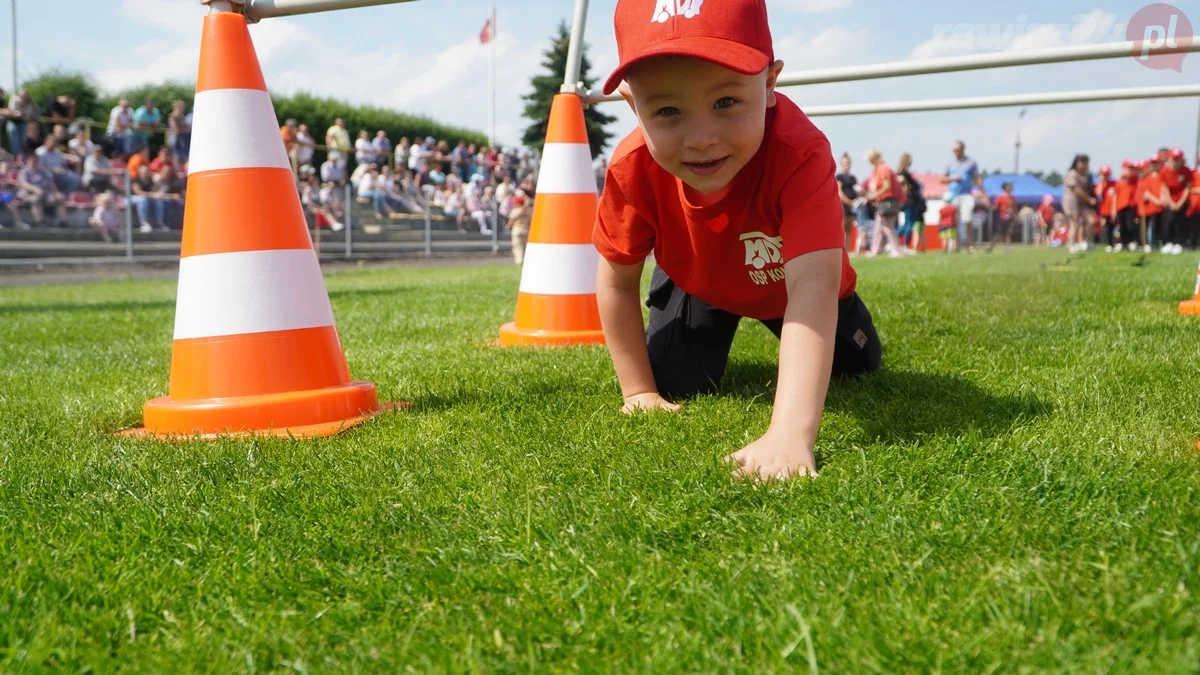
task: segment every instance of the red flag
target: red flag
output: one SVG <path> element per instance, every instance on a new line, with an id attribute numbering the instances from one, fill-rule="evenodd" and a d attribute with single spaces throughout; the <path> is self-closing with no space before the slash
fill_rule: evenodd
<path id="1" fill-rule="evenodd" d="M 483 44 L 488 44 L 492 39 L 492 20 L 490 17 L 486 22 L 479 35 L 480 42 Z"/>

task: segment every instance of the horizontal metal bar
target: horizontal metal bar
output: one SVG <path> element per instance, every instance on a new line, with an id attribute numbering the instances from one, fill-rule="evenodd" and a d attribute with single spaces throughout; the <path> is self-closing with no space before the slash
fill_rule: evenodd
<path id="1" fill-rule="evenodd" d="M 778 86 L 795 86 L 879 79 L 906 76 L 945 73 L 1020 66 L 1107 59 L 1124 57 L 1131 58 L 1142 53 L 1139 42 L 1123 42 L 1057 47 L 1034 50 L 1011 51 L 917 60 L 912 60 L 805 71 L 789 76 L 782 76 L 778 81 Z M 1147 48 L 1148 55 L 1176 54 L 1200 51 L 1200 36 L 1178 38 L 1175 47 Z M 589 103 L 617 101 L 622 100 L 619 95 L 601 96 L 589 94 L 585 99 Z"/>
<path id="2" fill-rule="evenodd" d="M 263 19 L 321 12 L 410 2 L 415 0 L 249 0 L 246 4 L 245 15 L 252 21 L 257 21 Z"/>
<path id="3" fill-rule="evenodd" d="M 1091 102 L 1161 98 L 1200 97 L 1200 85 L 1170 86 L 1084 90 L 1036 94 L 992 96 L 986 97 L 940 99 L 817 106 L 805 107 L 803 112 L 810 117 L 821 117 L 954 110 Z"/>

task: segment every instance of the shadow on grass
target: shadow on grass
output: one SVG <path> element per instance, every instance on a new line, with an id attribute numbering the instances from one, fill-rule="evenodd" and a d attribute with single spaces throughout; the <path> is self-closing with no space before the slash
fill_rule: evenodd
<path id="1" fill-rule="evenodd" d="M 986 392 L 970 381 L 958 375 L 897 370 L 885 369 L 868 377 L 832 380 L 827 399 L 826 409 L 851 415 L 860 423 L 867 438 L 892 443 L 910 442 L 931 435 L 955 436 L 974 429 L 988 438 L 1004 433 L 1021 421 L 1049 416 L 1053 409 L 1051 405 L 1031 395 L 998 395 Z M 769 404 L 772 400 L 777 369 L 774 363 L 730 363 L 721 392 L 722 396 L 765 397 Z"/>

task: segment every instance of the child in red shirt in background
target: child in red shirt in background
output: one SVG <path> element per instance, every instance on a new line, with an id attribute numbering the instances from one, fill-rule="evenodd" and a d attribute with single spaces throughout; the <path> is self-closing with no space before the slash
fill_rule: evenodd
<path id="1" fill-rule="evenodd" d="M 1043 198 L 1041 203 L 1036 210 L 1038 218 L 1039 232 L 1035 241 L 1035 246 L 1040 245 L 1050 246 L 1050 232 L 1053 226 L 1055 213 L 1054 203 L 1054 199 L 1052 195 L 1046 194 Z"/>
<path id="2" fill-rule="evenodd" d="M 1160 172 L 1160 177 L 1167 192 L 1162 219 L 1170 223 L 1164 228 L 1172 233 L 1171 254 L 1182 254 L 1184 246 L 1193 247 L 1193 235 L 1190 221 L 1188 217 L 1189 200 L 1192 181 L 1192 171 L 1185 165 L 1183 149 L 1175 148 L 1170 150 L 1167 162 Z"/>
<path id="3" fill-rule="evenodd" d="M 1126 160 L 1122 165 L 1122 174 L 1115 182 L 1113 188 L 1113 200 L 1114 218 L 1120 233 L 1120 240 L 1128 251 L 1136 251 L 1140 246 L 1139 217 L 1137 211 L 1135 198 L 1138 182 L 1134 163 Z"/>
<path id="4" fill-rule="evenodd" d="M 1189 223 L 1193 239 L 1192 244 L 1193 249 L 1200 247 L 1200 212 L 1200 154 L 1196 159 L 1196 168 L 1192 172 L 1192 179 L 1189 197 L 1189 207 L 1188 211 Z"/>
<path id="5" fill-rule="evenodd" d="M 958 238 L 958 230 L 959 208 L 950 202 L 946 202 L 939 210 L 939 217 L 938 230 L 939 236 L 943 243 L 943 249 L 945 253 L 950 253 L 957 250 Z"/>
<path id="6" fill-rule="evenodd" d="M 1121 250 L 1121 245 L 1117 240 L 1119 233 L 1116 223 L 1116 214 L 1114 206 L 1115 198 L 1115 184 L 1112 178 L 1112 171 L 1110 165 L 1102 165 L 1099 170 L 1100 179 L 1096 187 L 1097 209 L 1103 236 L 1106 242 L 1106 253 Z"/>
<path id="7" fill-rule="evenodd" d="M 1174 236 L 1170 228 L 1171 222 L 1163 217 L 1167 200 L 1167 190 L 1159 172 L 1163 160 L 1156 154 L 1146 162 L 1148 166 L 1140 182 L 1140 188 L 1142 192 L 1143 211 L 1147 229 L 1147 240 L 1152 245 L 1157 243 L 1164 254 L 1174 254 L 1173 240 Z"/>
<path id="8" fill-rule="evenodd" d="M 1016 204 L 1012 194 L 1014 185 L 1010 182 L 1002 183 L 1002 191 L 994 200 L 994 206 L 996 210 L 992 239 L 987 252 L 992 251 L 998 242 L 1005 241 L 1007 251 L 1011 251 L 1011 229 L 1016 210 Z"/>
<path id="9" fill-rule="evenodd" d="M 779 375 L 771 423 L 761 438 L 729 456 L 738 475 L 757 479 L 817 474 L 813 451 L 831 374 L 845 376 L 874 372 L 880 367 L 882 350 L 869 311 L 855 292 L 856 276 L 846 254 L 833 156 L 828 140 L 791 101 L 773 89 L 784 64 L 775 60 L 764 0 L 728 0 L 650 15 L 651 5 L 639 0 L 619 0 L 614 17 L 620 64 L 604 85 L 606 93 L 618 88 L 634 110 L 640 126 L 619 144 L 610 162 L 592 239 L 602 257 L 598 270 L 597 297 L 606 339 L 623 394 L 625 411 L 681 409 L 666 399 L 714 391 L 722 377 L 740 318 L 759 319 L 780 338 Z M 643 265 L 652 252 L 658 265 L 651 280 L 649 330 L 644 327 L 639 299 Z"/>

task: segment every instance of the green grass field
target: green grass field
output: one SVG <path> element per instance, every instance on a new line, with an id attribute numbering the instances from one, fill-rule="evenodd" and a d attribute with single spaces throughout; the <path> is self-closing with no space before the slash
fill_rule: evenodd
<path id="1" fill-rule="evenodd" d="M 353 375 L 376 382 L 383 398 L 416 404 L 329 440 L 169 444 L 115 439 L 110 432 L 138 424 L 143 402 L 167 391 L 175 284 L 129 281 L 0 290 L 0 671 L 479 671 L 762 672 L 784 670 L 854 673 L 1039 671 L 1193 673 L 1200 669 L 1200 329 L 1200 321 L 1177 316 L 1176 303 L 1191 294 L 1195 257 L 1029 252 L 860 262 L 860 287 L 886 343 L 886 371 L 870 379 L 834 383 L 818 447 L 821 478 L 757 487 L 733 482 L 719 460 L 763 431 L 769 420 L 776 342 L 762 326 L 747 321 L 738 335 L 723 395 L 690 401 L 682 415 L 623 418 L 616 383 L 603 348 L 515 352 L 487 346 L 512 312 L 519 271 L 509 267 L 381 268 L 330 274 L 327 281 Z"/>

